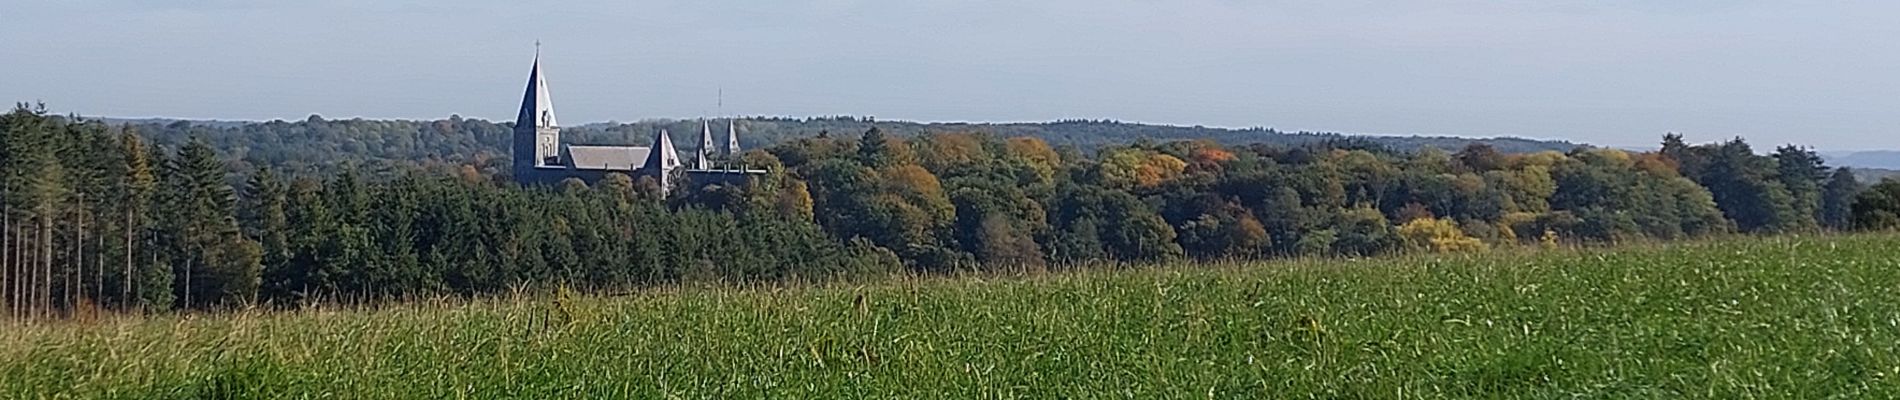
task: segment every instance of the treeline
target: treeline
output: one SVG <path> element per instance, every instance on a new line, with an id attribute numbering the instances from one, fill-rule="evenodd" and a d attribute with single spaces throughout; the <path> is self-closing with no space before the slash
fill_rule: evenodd
<path id="1" fill-rule="evenodd" d="M 221 160 L 210 141 L 196 138 L 174 146 L 147 145 L 136 127 L 109 129 L 104 123 L 45 115 L 44 111 L 22 107 L 0 118 L 0 161 L 4 166 L 4 216 L 0 231 L 0 301 L 12 316 L 44 316 L 99 307 L 133 310 L 205 309 L 266 303 L 284 305 L 323 301 L 358 302 L 419 295 L 492 293 L 559 282 L 585 289 L 606 290 L 688 280 L 816 280 L 895 272 L 896 256 L 863 243 L 837 242 L 809 222 L 780 217 L 778 213 L 730 213 L 687 208 L 670 210 L 651 190 L 640 191 L 623 175 L 591 188 L 522 188 L 485 179 L 408 169 L 384 179 L 367 179 L 356 169 L 289 179 L 265 166 L 250 170 L 241 184 L 229 183 L 237 171 Z"/>
<path id="2" fill-rule="evenodd" d="M 130 126 L 155 145 L 174 149 L 195 138 L 206 140 L 243 174 L 259 167 L 270 167 L 286 175 L 325 174 L 350 166 L 379 171 L 393 171 L 418 167 L 447 172 L 495 175 L 508 170 L 511 124 L 452 116 L 446 119 L 422 121 L 407 120 L 328 119 L 314 115 L 301 120 L 258 122 L 137 120 L 109 124 L 108 130 L 115 133 L 122 126 Z M 821 133 L 853 136 L 875 125 L 887 133 L 908 137 L 947 132 L 985 132 L 1001 137 L 1032 136 L 1056 145 L 1072 145 L 1085 151 L 1144 138 L 1155 140 L 1210 139 L 1229 146 L 1256 143 L 1292 146 L 1347 140 L 1349 136 L 1327 133 L 1288 133 L 1265 128 L 1234 129 L 1166 126 L 1103 121 L 1072 120 L 1043 123 L 980 124 L 891 122 L 855 117 L 803 118 L 746 117 L 738 123 L 746 148 L 761 148 Z M 623 144 L 644 145 L 651 142 L 651 133 L 664 128 L 676 135 L 675 143 L 694 144 L 701 124 L 696 120 L 664 120 L 629 123 L 598 123 L 563 128 L 563 142 L 577 144 Z M 1455 149 L 1471 143 L 1487 143 L 1504 152 L 1567 151 L 1577 146 L 1571 143 L 1509 138 L 1485 139 L 1385 136 L 1356 138 L 1404 152 L 1427 147 Z"/>
<path id="3" fill-rule="evenodd" d="M 0 117 L 4 217 L 0 219 L 0 300 L 12 316 L 47 316 L 99 307 L 127 310 L 209 309 L 244 305 L 376 301 L 425 295 L 468 295 L 559 285 L 606 291 L 685 281 L 830 280 L 895 273 L 1041 269 L 1061 265 L 1189 259 L 1375 255 L 1401 251 L 1481 251 L 1496 246 L 1684 238 L 1731 232 L 1775 233 L 1900 226 L 1900 182 L 1888 181 L 1866 191 L 1848 170 L 1829 168 L 1814 153 L 1791 145 L 1761 156 L 1741 140 L 1692 146 L 1668 135 L 1659 151 L 1638 153 L 1607 149 L 1509 153 L 1478 143 L 1451 153 L 1430 148 L 1403 152 L 1368 141 L 1340 139 L 1289 146 L 1262 144 L 1228 146 L 1209 141 L 1137 141 L 1085 151 L 1031 137 L 1006 137 L 985 133 L 934 133 L 905 138 L 874 127 L 858 134 L 802 137 L 745 153 L 743 164 L 771 172 L 744 186 L 680 186 L 666 194 L 650 179 L 615 175 L 591 186 L 572 180 L 550 187 L 522 187 L 472 164 L 443 163 L 453 174 L 426 166 L 342 167 L 316 175 L 219 157 L 225 149 L 211 131 L 178 143 L 149 144 L 137 124 L 117 127 L 22 107 Z M 489 128 L 458 129 L 464 140 L 480 142 Z"/>
<path id="4" fill-rule="evenodd" d="M 1828 169 L 1813 152 L 1787 145 L 1771 156 L 1756 155 L 1743 140 L 1689 147 L 1672 134 L 1661 152 L 1637 153 L 1606 149 L 1507 154 L 1477 143 L 1452 154 L 1431 148 L 1404 153 L 1361 141 L 1338 141 L 1291 147 L 1258 144 L 1232 148 L 1205 141 L 1145 142 L 1103 148 L 1092 156 L 1055 150 L 1033 137 L 1003 139 L 981 134 L 933 134 L 911 140 L 887 135 L 874 128 L 859 138 L 805 138 L 768 149 L 788 170 L 811 186 L 820 225 L 841 238 L 864 238 L 897 253 L 912 268 L 930 270 L 989 265 L 1030 265 L 1107 260 L 1381 254 L 1406 249 L 1460 251 L 1523 243 L 1684 238 L 1730 232 L 1769 233 L 1846 229 L 1854 219 L 1850 206 L 1861 188 L 1849 171 Z"/>

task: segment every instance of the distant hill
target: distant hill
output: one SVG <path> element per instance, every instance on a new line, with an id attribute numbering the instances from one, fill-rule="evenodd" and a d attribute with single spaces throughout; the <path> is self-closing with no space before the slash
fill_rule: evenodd
<path id="1" fill-rule="evenodd" d="M 1876 150 L 1872 151 L 1829 151 L 1819 152 L 1831 165 L 1861 168 L 1876 168 L 1892 170 L 1900 170 L 1900 151 L 1890 150 Z"/>
<path id="2" fill-rule="evenodd" d="M 237 128 L 249 124 L 259 124 L 264 122 L 258 121 L 226 120 L 192 120 L 168 118 L 128 118 L 106 117 L 86 117 L 102 121 L 111 125 L 122 125 L 126 124 L 137 125 L 163 125 L 183 121 L 193 125 L 217 128 Z"/>
<path id="3" fill-rule="evenodd" d="M 157 144 L 176 147 L 195 135 L 206 138 L 243 171 L 250 165 L 267 165 L 291 172 L 324 171 L 341 164 L 376 165 L 416 164 L 502 166 L 507 162 L 512 123 L 453 117 L 435 120 L 328 119 L 314 115 L 297 121 L 254 121 L 100 118 L 113 126 L 133 126 Z M 1440 136 L 1390 136 L 1280 131 L 1269 128 L 1238 129 L 1075 120 L 1031 123 L 927 123 L 876 120 L 862 117 L 784 118 L 780 117 L 743 117 L 738 123 L 744 148 L 759 148 L 803 137 L 825 134 L 852 138 L 874 126 L 895 135 L 910 136 L 940 132 L 983 132 L 1007 137 L 1034 136 L 1056 145 L 1072 145 L 1085 152 L 1107 145 L 1127 144 L 1140 140 L 1164 141 L 1206 139 L 1229 145 L 1266 144 L 1289 146 L 1347 140 L 1373 144 L 1403 152 L 1432 147 L 1454 152 L 1472 143 L 1484 143 L 1506 153 L 1571 150 L 1583 145 L 1568 142 L 1513 138 L 1471 138 Z M 697 146 L 701 120 L 651 120 L 627 123 L 615 122 L 593 123 L 563 128 L 563 143 L 645 145 L 652 141 L 652 133 L 664 129 L 670 132 L 677 147 L 686 152 Z M 713 122 L 715 134 L 723 141 L 726 129 L 724 121 Z"/>
<path id="4" fill-rule="evenodd" d="M 1900 170 L 1890 169 L 1874 168 L 1850 167 L 1856 177 L 1862 184 L 1871 184 L 1879 182 L 1885 179 L 1889 179 L 1900 178 Z"/>
<path id="5" fill-rule="evenodd" d="M 1035 136 L 1056 145 L 1073 145 L 1087 149 L 1104 145 L 1124 144 L 1143 139 L 1162 141 L 1208 139 L 1225 144 L 1250 144 L 1257 143 L 1293 145 L 1348 139 L 1363 140 L 1398 150 L 1410 151 L 1426 147 L 1455 151 L 1473 143 L 1486 143 L 1504 152 L 1568 151 L 1581 146 L 1575 143 L 1510 137 L 1488 138 L 1473 138 L 1442 136 L 1408 136 L 1358 135 L 1324 132 L 1286 132 L 1268 128 L 1244 128 L 1240 129 L 1131 123 L 1106 120 L 1071 120 L 1025 123 L 924 123 L 901 121 L 886 121 L 853 117 L 808 118 L 748 117 L 743 121 L 742 136 L 770 143 L 785 139 L 815 135 L 819 132 L 847 135 L 854 135 L 875 126 L 884 131 L 904 136 L 941 132 L 985 132 L 1003 136 Z M 652 124 L 657 122 L 644 122 L 633 124 L 586 124 L 582 129 L 624 130 L 629 125 Z M 670 125 L 679 121 L 658 121 L 657 125 Z"/>

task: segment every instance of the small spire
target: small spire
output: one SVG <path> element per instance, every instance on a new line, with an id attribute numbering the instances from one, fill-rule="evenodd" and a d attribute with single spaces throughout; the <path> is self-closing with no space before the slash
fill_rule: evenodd
<path id="1" fill-rule="evenodd" d="M 712 169 L 712 163 L 711 159 L 715 150 L 714 143 L 709 120 L 702 120 L 702 133 L 700 138 L 700 142 L 695 161 L 695 169 L 704 170 L 708 170 Z"/>
<path id="2" fill-rule="evenodd" d="M 654 143 L 650 149 L 649 156 L 643 167 L 652 168 L 659 172 L 669 171 L 681 165 L 677 152 L 671 141 L 669 132 L 662 128 L 656 136 Z"/>
<path id="3" fill-rule="evenodd" d="M 653 145 L 649 150 L 648 158 L 642 167 L 640 173 L 655 177 L 660 186 L 662 193 L 670 192 L 672 185 L 672 172 L 681 164 L 676 151 L 670 140 L 670 134 L 664 129 L 660 129 Z"/>
<path id="4" fill-rule="evenodd" d="M 724 152 L 730 161 L 728 162 L 736 161 L 741 152 L 740 144 L 737 135 L 736 122 L 737 118 L 729 119 L 728 136 Z"/>

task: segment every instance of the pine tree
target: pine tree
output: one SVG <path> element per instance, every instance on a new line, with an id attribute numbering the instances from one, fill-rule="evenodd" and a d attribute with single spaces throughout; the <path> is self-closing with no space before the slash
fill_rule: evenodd
<path id="1" fill-rule="evenodd" d="M 13 232 L 13 202 L 11 178 L 13 174 L 0 172 L 0 307 L 4 307 L 7 317 L 18 317 L 18 309 L 19 299 L 15 296 L 18 292 L 15 286 L 20 280 L 15 268 L 14 256 L 18 249 L 14 242 L 15 236 Z M 0 168 L 6 168 L 9 172 L 14 165 L 11 147 L 15 121 L 24 113 L 17 109 L 5 115 L 0 115 Z"/>
<path id="2" fill-rule="evenodd" d="M 0 169 L 7 169 L 0 172 L 0 307 L 6 307 L 6 317 L 19 317 L 19 298 L 14 298 L 19 292 L 15 286 L 21 281 L 13 263 L 13 254 L 17 254 L 18 246 L 13 245 L 13 186 L 11 178 L 12 174 L 5 171 L 13 171 L 13 125 L 23 115 L 25 106 L 18 106 L 12 112 L 0 117 Z"/>
<path id="3" fill-rule="evenodd" d="M 179 174 L 180 193 L 184 195 L 181 204 L 185 207 L 183 244 L 186 255 L 184 295 L 186 307 L 225 305 L 254 300 L 260 277 L 261 250 L 256 243 L 245 238 L 239 230 L 236 220 L 236 193 L 226 180 L 227 168 L 203 138 L 195 138 L 180 149 L 174 163 Z"/>
<path id="4" fill-rule="evenodd" d="M 323 200 L 322 183 L 311 179 L 300 179 L 290 186 L 286 207 L 287 225 L 291 231 L 288 241 L 290 257 L 283 266 L 266 270 L 263 290 L 268 298 L 301 303 L 310 300 L 315 294 L 332 288 L 324 281 L 318 280 L 317 274 L 324 256 L 320 251 L 325 247 L 326 241 L 333 238 L 334 224 L 328 207 Z"/>
<path id="5" fill-rule="evenodd" d="M 127 155 L 131 158 L 126 176 L 128 213 L 128 222 L 134 227 L 133 231 L 143 236 L 134 254 L 143 254 L 144 267 L 134 273 L 133 295 L 139 305 L 148 310 L 170 310 L 176 298 L 175 293 L 176 271 L 171 264 L 178 259 L 176 227 L 180 226 L 178 215 L 182 209 L 176 200 L 183 198 L 176 190 L 177 174 L 172 171 L 174 163 L 164 150 L 156 146 L 145 147 L 142 156 L 138 155 L 140 144 L 133 136 L 128 136 Z"/>
<path id="6" fill-rule="evenodd" d="M 1712 194 L 1718 205 L 1729 219 L 1734 220 L 1738 228 L 1746 232 L 1780 232 L 1804 228 L 1802 216 L 1796 210 L 1794 197 L 1779 179 L 1776 164 L 1773 159 L 1755 154 L 1747 143 L 1738 138 L 1714 147 L 1706 169 L 1699 180 Z M 1809 222 L 1813 216 L 1807 214 Z"/>
<path id="7" fill-rule="evenodd" d="M 1773 157 L 1776 161 L 1776 178 L 1789 193 L 1791 200 L 1791 206 L 1796 214 L 1795 219 L 1790 225 L 1798 229 L 1806 230 L 1816 228 L 1816 222 L 1821 215 L 1820 208 L 1822 187 L 1829 174 L 1828 168 L 1821 157 L 1809 149 L 1789 145 L 1778 147 Z"/>
<path id="8" fill-rule="evenodd" d="M 287 212 L 288 188 L 269 168 L 259 168 L 251 177 L 246 186 L 240 224 L 244 229 L 246 237 L 259 242 L 262 250 L 262 276 L 280 276 L 282 270 L 288 268 L 292 256 L 289 240 L 290 229 Z M 263 290 L 266 299 L 276 299 L 283 294 L 272 290 Z"/>
<path id="9" fill-rule="evenodd" d="M 65 277 L 67 281 L 67 306 L 74 311 L 84 303 L 99 304 L 103 299 L 103 254 L 106 249 L 89 243 L 97 240 L 103 224 L 98 215 L 106 197 L 107 183 L 105 174 L 111 155 L 115 153 L 103 123 L 71 117 L 62 130 L 59 158 L 67 180 L 64 184 L 69 190 L 67 215 L 70 221 L 63 224 L 69 232 L 61 237 L 71 238 L 64 253 L 72 255 L 65 263 Z"/>
<path id="10" fill-rule="evenodd" d="M 1855 199 L 1864 188 L 1858 181 L 1853 171 L 1846 167 L 1841 167 L 1835 169 L 1828 179 L 1821 195 L 1820 214 L 1819 219 L 1824 228 L 1835 230 L 1844 230 L 1852 227 L 1852 207 Z"/>
<path id="11" fill-rule="evenodd" d="M 26 252 L 21 268 L 27 271 L 22 303 L 29 305 L 27 315 L 51 315 L 55 282 L 52 274 L 54 265 L 53 232 L 55 214 L 60 212 L 65 193 L 65 175 L 56 157 L 59 152 L 56 132 L 59 128 L 53 118 L 47 116 L 43 106 L 31 109 L 21 104 L 5 118 L 5 138 L 8 155 L 4 173 L 8 198 L 16 211 L 22 211 L 20 224 L 31 224 L 30 241 L 24 241 L 16 251 Z"/>

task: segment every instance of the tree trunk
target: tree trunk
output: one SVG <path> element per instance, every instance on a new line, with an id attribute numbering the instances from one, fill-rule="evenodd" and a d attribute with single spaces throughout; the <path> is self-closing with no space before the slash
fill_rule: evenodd
<path id="1" fill-rule="evenodd" d="M 5 312 L 8 317 L 13 317 L 15 301 L 13 300 L 11 287 L 13 270 L 10 256 L 12 252 L 11 240 L 10 207 L 0 207 L 0 303 L 4 303 Z"/>
<path id="2" fill-rule="evenodd" d="M 14 294 L 19 316 L 23 318 L 29 317 L 31 312 L 34 301 L 32 287 L 37 284 L 33 277 L 31 259 L 31 248 L 30 233 L 27 220 L 23 219 L 21 224 L 13 226 L 14 248 L 15 289 Z"/>
<path id="3" fill-rule="evenodd" d="M 135 252 L 134 242 L 133 207 L 127 207 L 125 230 L 125 274 L 121 280 L 123 305 L 129 308 L 137 302 L 133 297 L 133 288 L 137 280 L 133 272 Z"/>
<path id="4" fill-rule="evenodd" d="M 26 306 L 24 316 L 29 319 L 37 315 L 39 308 L 40 298 L 39 294 L 40 282 L 37 254 L 38 250 L 37 241 L 32 235 L 37 232 L 37 226 L 32 227 L 22 226 L 20 232 L 22 236 L 21 247 L 23 253 L 21 257 L 22 270 L 26 278 L 25 282 L 22 286 L 23 294 L 23 302 Z"/>
<path id="5" fill-rule="evenodd" d="M 32 236 L 36 229 L 30 226 L 30 219 L 23 219 L 22 225 L 16 227 L 17 246 L 16 266 L 23 278 L 19 284 L 20 303 L 22 307 L 22 317 L 29 318 L 37 311 L 38 302 L 37 289 L 39 285 L 37 273 L 36 245 L 37 241 Z"/>
<path id="6" fill-rule="evenodd" d="M 28 282 L 24 258 L 25 253 L 24 232 L 22 226 L 16 225 L 11 225 L 9 220 L 12 250 L 10 254 L 13 285 L 11 289 L 12 305 L 16 317 L 24 317 L 28 308 L 25 293 L 26 286 Z"/>
<path id="7" fill-rule="evenodd" d="M 192 303 L 192 272 L 195 255 L 187 256 L 187 262 L 184 270 L 183 301 L 183 310 L 190 310 Z"/>
<path id="8" fill-rule="evenodd" d="M 42 214 L 39 239 L 41 239 L 42 252 L 41 263 L 44 283 L 42 315 L 46 317 L 52 317 L 54 310 L 54 303 L 53 290 L 56 284 L 53 277 L 54 252 L 53 243 L 54 234 L 52 221 L 52 217 L 49 212 L 47 216 Z"/>
<path id="9" fill-rule="evenodd" d="M 8 317 L 14 317 L 14 302 L 11 296 L 12 266 L 10 255 L 12 251 L 11 240 L 10 207 L 0 207 L 0 303 L 4 303 L 5 312 Z"/>
<path id="10" fill-rule="evenodd" d="M 38 233 L 37 220 L 34 227 L 23 227 L 22 232 L 27 237 L 22 241 L 23 249 L 26 253 L 23 259 L 28 283 L 24 286 L 25 294 L 25 301 L 28 306 L 26 314 L 28 318 L 36 317 L 40 309 L 41 298 L 40 294 L 41 280 L 39 270 L 38 251 L 39 253 L 38 239 L 32 235 Z"/>
<path id="11" fill-rule="evenodd" d="M 28 304 L 25 292 L 28 282 L 28 276 L 24 257 L 26 253 L 26 248 L 24 240 L 25 234 L 22 221 L 22 225 L 10 225 L 12 250 L 11 259 L 11 268 L 13 272 L 13 285 L 11 292 L 16 317 L 24 317 L 27 312 Z"/>
<path id="12" fill-rule="evenodd" d="M 83 195 L 80 194 L 74 217 L 76 226 L 74 240 L 71 246 L 73 250 L 73 257 L 68 264 L 67 271 L 69 285 L 67 311 L 68 315 L 76 315 L 85 296 L 85 290 L 83 286 L 84 244 L 85 217 Z"/>
<path id="13" fill-rule="evenodd" d="M 107 302 L 107 292 L 104 283 L 104 275 L 103 271 L 106 266 L 105 253 L 104 255 L 106 234 L 101 234 L 95 236 L 95 251 L 101 252 L 95 260 L 95 271 L 94 300 L 93 304 L 97 307 L 103 307 Z"/>
<path id="14" fill-rule="evenodd" d="M 86 205 L 83 193 L 78 195 L 78 203 L 76 220 L 77 224 L 76 241 L 73 247 L 76 249 L 71 271 L 73 272 L 73 286 L 76 290 L 73 296 L 72 308 L 75 313 L 85 300 L 85 289 L 83 283 L 84 258 L 86 238 Z"/>

